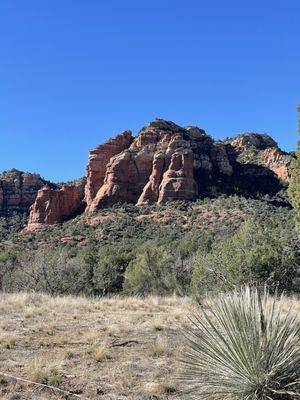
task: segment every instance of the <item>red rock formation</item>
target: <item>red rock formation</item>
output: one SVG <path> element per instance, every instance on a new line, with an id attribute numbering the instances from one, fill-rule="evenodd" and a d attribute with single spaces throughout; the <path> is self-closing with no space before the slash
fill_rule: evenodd
<path id="1" fill-rule="evenodd" d="M 114 138 L 92 150 L 89 154 L 89 159 L 86 171 L 87 177 L 87 181 L 85 191 L 85 200 L 89 208 L 97 193 L 103 184 L 105 176 L 106 170 L 107 165 L 112 157 L 120 153 L 125 149 L 129 147 L 132 141 L 132 136 L 130 131 L 125 131 Z"/>
<path id="2" fill-rule="evenodd" d="M 292 155 L 281 152 L 272 138 L 264 134 L 245 134 L 224 142 L 215 141 L 201 129 L 192 126 L 181 127 L 171 122 L 158 119 L 145 126 L 134 139 L 130 131 L 126 131 L 90 152 L 85 190 L 86 211 L 93 211 L 119 203 L 150 204 L 155 203 L 159 204 L 175 200 L 193 200 L 202 194 L 231 192 L 235 190 L 239 192 L 252 192 L 256 195 L 257 191 L 275 193 L 283 187 L 271 170 L 284 182 L 288 182 L 288 166 Z M 29 229 L 33 229 L 43 223 L 49 224 L 66 220 L 81 210 L 83 197 L 83 183 L 81 186 L 67 185 L 59 190 L 44 188 L 39 191 L 35 202 L 30 210 Z M 0 178 L 0 205 L 5 201 L 14 204 L 24 201 L 28 203 L 32 202 L 32 177 L 25 174 L 21 180 L 11 180 L 5 188 Z M 227 178 L 233 175 L 232 182 Z M 242 183 L 246 178 L 247 184 Z"/>
<path id="3" fill-rule="evenodd" d="M 279 179 L 285 183 L 289 183 L 289 165 L 291 160 L 291 156 L 290 155 L 283 152 L 280 149 L 276 148 L 267 148 L 264 152 L 263 156 L 264 158 L 264 164 L 270 169 L 277 175 Z"/>
<path id="4" fill-rule="evenodd" d="M 0 175 L 0 206 L 14 207 L 29 208 L 30 206 L 35 200 L 38 190 L 44 186 L 46 182 L 38 174 L 34 174 L 22 172 L 15 169 L 13 169 Z"/>
<path id="5" fill-rule="evenodd" d="M 159 197 L 160 193 L 160 185 L 163 178 L 163 175 L 165 171 L 167 163 L 166 156 L 164 152 L 158 152 L 154 157 L 153 161 L 152 172 L 149 178 L 148 182 L 145 186 L 141 195 L 139 198 L 138 203 L 139 205 L 148 203 L 150 204 L 158 202 Z"/>
<path id="6" fill-rule="evenodd" d="M 128 203 L 133 203 L 137 202 L 138 198 L 149 178 L 151 172 L 152 166 L 153 152 L 149 151 L 146 149 L 142 149 L 142 151 L 131 150 L 126 150 L 111 159 L 110 163 L 108 164 L 105 178 L 103 186 L 99 190 L 94 200 L 88 209 L 88 211 L 94 211 L 100 208 L 110 206 L 117 203 L 127 202 Z"/>
<path id="7" fill-rule="evenodd" d="M 152 166 L 155 153 L 160 150 L 166 150 L 171 139 L 173 140 L 177 133 L 183 129 L 167 121 L 158 120 L 151 123 L 140 131 L 139 135 L 135 138 L 130 148 L 113 157 L 108 165 L 103 186 L 99 190 L 92 204 L 88 207 L 88 211 L 93 211 L 103 207 L 106 207 L 119 202 L 125 202 L 136 203 L 149 179 L 152 170 Z"/>
<path id="8" fill-rule="evenodd" d="M 82 209 L 82 201 L 83 195 L 82 190 L 79 186 L 71 185 L 65 185 L 59 190 L 51 189 L 48 187 L 44 187 L 40 189 L 34 203 L 30 208 L 30 213 L 28 226 L 28 230 L 33 230 L 40 224 L 52 224 L 57 222 L 61 222 L 73 216 Z"/>
<path id="9" fill-rule="evenodd" d="M 108 164 L 103 185 L 99 190 L 87 211 L 93 211 L 120 202 L 127 202 L 140 204 L 157 202 L 161 203 L 171 200 L 191 200 L 196 198 L 198 194 L 198 186 L 194 178 L 194 170 L 202 169 L 211 172 L 215 170 L 222 174 L 229 175 L 233 172 L 226 153 L 225 145 L 214 144 L 211 138 L 198 128 L 194 127 L 183 128 L 165 120 L 156 120 L 141 130 L 129 148 L 112 158 Z"/>
<path id="10" fill-rule="evenodd" d="M 167 171 L 164 173 L 159 190 L 158 205 L 168 201 L 179 200 L 195 200 L 198 193 L 197 188 L 197 184 L 194 179 L 193 168 L 193 152 L 187 149 L 186 150 L 173 153 L 170 164 Z"/>

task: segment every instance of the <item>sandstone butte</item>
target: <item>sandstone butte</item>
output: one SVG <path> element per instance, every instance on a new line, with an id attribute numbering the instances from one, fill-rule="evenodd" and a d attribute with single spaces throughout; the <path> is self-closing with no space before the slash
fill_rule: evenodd
<path id="1" fill-rule="evenodd" d="M 292 156 L 280 150 L 274 140 L 266 134 L 243 134 L 231 139 L 215 142 L 205 131 L 194 126 L 181 127 L 169 121 L 158 119 L 143 127 L 135 138 L 130 131 L 125 131 L 105 143 L 90 151 L 86 171 L 86 182 L 76 185 L 66 185 L 61 188 L 38 187 L 43 184 L 36 176 L 29 178 L 25 176 L 22 181 L 22 191 L 18 181 L 5 186 L 0 175 L 0 205 L 5 203 L 14 204 L 20 203 L 20 196 L 29 206 L 31 203 L 28 229 L 33 230 L 42 224 L 50 224 L 63 221 L 83 211 L 90 212 L 118 203 L 151 204 L 155 203 L 160 204 L 176 200 L 192 201 L 201 196 L 213 194 L 238 187 L 249 190 L 251 182 L 264 191 L 278 190 L 288 183 L 289 175 L 288 169 Z M 28 180 L 33 179 L 33 190 L 29 189 Z"/>

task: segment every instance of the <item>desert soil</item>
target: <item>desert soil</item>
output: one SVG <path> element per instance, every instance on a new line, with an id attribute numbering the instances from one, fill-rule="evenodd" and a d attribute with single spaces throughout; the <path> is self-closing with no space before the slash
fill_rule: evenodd
<path id="1" fill-rule="evenodd" d="M 145 299 L 131 298 L 93 299 L 70 297 L 52 297 L 40 294 L 0 294 L 0 372 L 13 376 L 56 387 L 78 395 L 76 396 L 65 394 L 56 390 L 26 382 L 16 380 L 8 376 L 0 375 L 0 398 L 4 400 L 17 400 L 92 399 L 119 400 L 123 399 L 144 400 L 177 399 L 180 385 L 175 375 L 180 368 L 180 355 L 184 346 L 182 330 L 188 326 L 188 318 L 194 307 L 189 299 L 182 299 L 175 297 L 164 298 L 150 297 Z"/>

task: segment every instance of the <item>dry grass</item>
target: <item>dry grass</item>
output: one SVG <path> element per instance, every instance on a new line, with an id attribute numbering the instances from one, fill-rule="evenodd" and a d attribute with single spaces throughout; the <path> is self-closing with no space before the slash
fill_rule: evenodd
<path id="1" fill-rule="evenodd" d="M 182 340 L 181 329 L 189 325 L 188 317 L 194 309 L 190 300 L 173 297 L 166 298 L 150 297 L 146 299 L 133 298 L 91 299 L 71 297 L 50 297 L 45 295 L 19 293 L 21 294 L 0 294 L 0 371 L 16 376 L 42 383 L 50 384 L 79 395 L 84 399 L 121 400 L 161 400 L 178 398 L 178 389 L 173 378 L 178 366 L 179 355 L 182 348 Z M 0 376 L 0 399 L 7 400 L 43 400 L 66 399 L 72 400 L 72 396 L 64 397 L 52 390 L 37 388 L 31 384 L 19 382 Z M 300 313 L 300 302 L 295 299 L 290 299 L 285 302 L 286 311 L 291 307 Z"/>
<path id="2" fill-rule="evenodd" d="M 151 344 L 150 353 L 151 356 L 156 358 L 162 356 L 166 353 L 167 349 L 167 344 L 166 339 L 160 336 L 158 336 L 155 341 Z"/>
<path id="3" fill-rule="evenodd" d="M 43 383 L 47 383 L 68 391 L 76 393 L 86 399 L 120 400 L 125 399 L 135 400 L 172 399 L 177 398 L 176 386 L 172 378 L 178 366 L 178 357 L 182 344 L 180 329 L 187 324 L 187 317 L 193 307 L 189 299 L 150 297 L 146 299 L 133 298 L 91 299 L 68 297 L 58 297 L 52 298 L 46 295 L 20 293 L 22 294 L 0 294 L 0 371 L 16 376 Z M 67 399 L 52 390 L 36 388 L 32 385 L 0 377 L 0 398 L 7 400 L 22 399 L 33 400 Z"/>
<path id="4" fill-rule="evenodd" d="M 109 358 L 108 350 L 108 346 L 107 346 L 106 342 L 101 345 L 96 347 L 93 351 L 93 357 L 95 361 L 100 362 L 104 361 Z"/>
<path id="5" fill-rule="evenodd" d="M 48 359 L 40 360 L 42 359 L 36 359 L 28 368 L 28 374 L 30 379 L 35 382 L 56 386 L 59 386 L 63 379 L 63 376 L 60 370 L 62 364 L 58 361 L 52 362 Z"/>

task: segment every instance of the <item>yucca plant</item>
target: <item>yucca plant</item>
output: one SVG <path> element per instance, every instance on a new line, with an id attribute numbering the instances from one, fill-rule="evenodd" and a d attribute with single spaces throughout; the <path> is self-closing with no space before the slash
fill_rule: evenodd
<path id="1" fill-rule="evenodd" d="M 244 288 L 208 301 L 206 305 L 202 307 L 198 315 L 192 319 L 192 327 L 186 332 L 187 342 L 183 358 L 183 368 L 179 378 L 187 389 L 183 390 L 182 396 L 187 399 L 216 400 L 284 400 L 300 399 L 300 324 L 299 317 L 291 309 L 287 312 L 282 309 L 287 298 L 271 296 L 266 288 L 260 292 L 257 288 Z"/>

